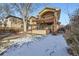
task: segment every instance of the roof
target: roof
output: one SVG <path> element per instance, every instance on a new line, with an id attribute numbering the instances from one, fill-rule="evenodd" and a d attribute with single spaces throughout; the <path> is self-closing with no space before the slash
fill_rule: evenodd
<path id="1" fill-rule="evenodd" d="M 40 13 L 39 11 L 39 14 L 43 12 L 45 10 L 49 10 L 60 11 L 60 9 L 58 8 L 53 8 L 48 7 L 44 8 Z"/>
<path id="2" fill-rule="evenodd" d="M 33 16 L 32 16 L 28 19 L 30 20 L 37 20 L 39 18 L 37 18 Z M 33 18 L 34 19 L 32 19 L 32 18 Z"/>
<path id="3" fill-rule="evenodd" d="M 6 17 L 7 20 L 10 16 L 11 17 L 17 18 L 21 20 L 23 19 L 12 15 L 10 15 Z"/>
<path id="4" fill-rule="evenodd" d="M 51 8 L 47 7 L 43 9 L 39 14 L 39 16 L 43 17 L 41 16 L 45 14 L 48 12 L 57 12 L 58 20 L 59 20 L 61 9 L 57 8 Z"/>
<path id="5" fill-rule="evenodd" d="M 37 17 L 32 16 L 28 19 L 35 18 Z"/>

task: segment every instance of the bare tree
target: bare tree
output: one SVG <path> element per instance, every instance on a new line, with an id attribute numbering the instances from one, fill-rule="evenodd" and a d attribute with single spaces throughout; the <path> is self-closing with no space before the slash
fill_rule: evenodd
<path id="1" fill-rule="evenodd" d="M 20 4 L 15 4 L 16 8 L 22 17 L 24 25 L 24 32 L 28 31 L 27 30 L 27 21 L 29 14 L 29 13 L 31 10 L 32 4 L 30 3 L 18 3 Z"/>
<path id="2" fill-rule="evenodd" d="M 73 13 L 71 13 L 71 15 L 69 16 L 70 22 L 68 26 L 71 28 L 67 31 L 67 33 L 64 34 L 68 37 L 66 37 L 66 40 L 69 46 L 70 46 L 70 49 L 69 49 L 70 51 L 68 51 L 71 55 L 79 55 L 79 47 L 78 46 L 79 45 L 79 8 L 76 9 L 75 11 L 73 11 Z M 71 52 L 70 51 L 71 51 Z"/>
<path id="3" fill-rule="evenodd" d="M 11 4 L 6 4 L 2 3 L 1 5 L 0 3 L 0 18 L 3 19 L 7 16 L 12 14 L 13 12 L 12 11 Z"/>

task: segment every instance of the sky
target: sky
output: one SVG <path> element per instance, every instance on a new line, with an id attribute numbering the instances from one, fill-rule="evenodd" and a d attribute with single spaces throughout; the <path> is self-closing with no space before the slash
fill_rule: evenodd
<path id="1" fill-rule="evenodd" d="M 30 12 L 30 16 L 35 16 L 36 18 L 39 13 L 40 12 L 46 7 L 54 8 L 58 8 L 61 9 L 60 17 L 59 22 L 61 22 L 61 25 L 67 25 L 69 22 L 69 18 L 68 13 L 71 14 L 78 8 L 79 8 L 79 4 L 77 3 L 33 3 L 32 6 L 33 6 L 32 9 L 34 11 Z M 19 12 L 15 11 L 15 16 L 22 17 L 17 13 Z"/>
<path id="2" fill-rule="evenodd" d="M 33 12 L 29 15 L 33 16 L 37 16 L 41 10 L 42 11 L 45 7 L 49 7 L 54 8 L 52 7 L 61 9 L 61 12 L 59 22 L 61 22 L 61 25 L 67 25 L 69 23 L 69 19 L 68 12 L 70 14 L 74 12 L 72 11 L 74 11 L 78 8 L 79 4 L 75 3 L 77 4 L 73 3 L 68 3 L 70 4 L 66 3 L 45 3 L 47 4 L 43 3 L 37 3 L 39 4 L 34 4 L 34 8 L 35 7 Z"/>

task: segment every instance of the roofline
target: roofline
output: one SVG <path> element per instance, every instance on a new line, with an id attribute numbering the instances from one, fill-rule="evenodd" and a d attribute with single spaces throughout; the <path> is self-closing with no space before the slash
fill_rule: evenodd
<path id="1" fill-rule="evenodd" d="M 39 11 L 39 14 L 45 10 L 46 9 L 56 10 L 57 9 L 60 11 L 60 10 L 61 9 L 57 8 L 45 7 L 40 13 Z"/>
<path id="2" fill-rule="evenodd" d="M 10 17 L 14 17 L 20 19 L 21 20 L 23 19 L 12 15 L 8 15 L 8 16 L 4 18 L 8 19 Z"/>

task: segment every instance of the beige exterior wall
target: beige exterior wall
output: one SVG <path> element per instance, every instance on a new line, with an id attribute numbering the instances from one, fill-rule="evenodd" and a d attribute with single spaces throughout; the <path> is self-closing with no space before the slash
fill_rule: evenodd
<path id="1" fill-rule="evenodd" d="M 5 27 L 11 28 L 11 23 L 10 18 L 8 18 L 6 24 L 8 25 Z"/>
<path id="2" fill-rule="evenodd" d="M 0 23 L 0 28 L 4 28 L 5 27 L 3 23 L 1 25 Z"/>
<path id="3" fill-rule="evenodd" d="M 36 24 L 38 23 L 32 21 L 36 19 L 32 18 L 31 17 L 30 22 L 29 24 L 34 25 L 32 24 Z"/>
<path id="4" fill-rule="evenodd" d="M 31 30 L 33 31 L 28 31 L 28 33 L 39 34 L 46 35 L 47 34 L 47 30 Z"/>
<path id="5" fill-rule="evenodd" d="M 5 19 L 8 21 L 6 22 L 7 26 L 6 27 L 10 29 L 19 29 L 17 30 L 23 29 L 22 26 L 23 25 L 22 21 L 17 18 L 9 17 L 11 18 Z M 13 20 L 14 20 L 14 21 L 13 22 Z"/>
<path id="6" fill-rule="evenodd" d="M 59 28 L 59 25 L 57 23 L 55 26 L 55 31 L 54 29 L 55 33 Z"/>
<path id="7" fill-rule="evenodd" d="M 37 19 L 33 17 L 28 20 L 30 20 L 29 23 L 30 27 L 29 25 L 29 29 L 36 29 L 37 27 L 37 22 L 33 21 Z"/>
<path id="8" fill-rule="evenodd" d="M 18 24 L 12 23 L 11 26 L 11 28 L 16 29 L 21 29 L 22 24 L 16 23 Z"/>
<path id="9" fill-rule="evenodd" d="M 2 27 L 1 23 L 0 25 L 0 29 Z"/>

